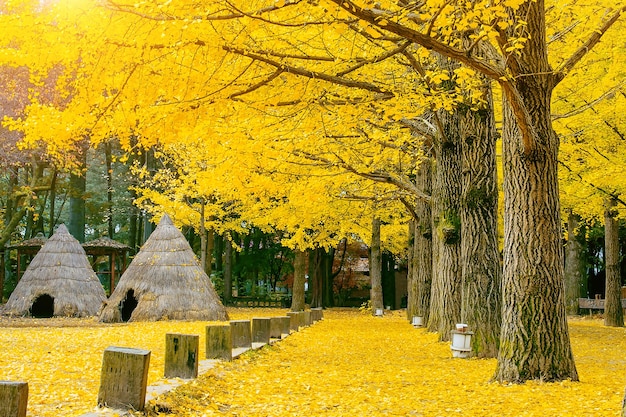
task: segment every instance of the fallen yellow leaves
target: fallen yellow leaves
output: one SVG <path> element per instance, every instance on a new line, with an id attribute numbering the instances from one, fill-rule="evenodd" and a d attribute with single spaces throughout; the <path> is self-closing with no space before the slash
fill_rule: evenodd
<path id="1" fill-rule="evenodd" d="M 448 344 L 438 342 L 436 335 L 412 327 L 400 312 L 374 318 L 352 310 L 325 310 L 325 320 L 301 331 L 273 346 L 245 354 L 231 363 L 223 363 L 198 379 L 156 399 L 148 407 L 150 415 L 195 416 L 344 416 L 348 415 L 391 416 L 439 416 L 462 415 L 487 416 L 593 416 L 618 415 L 626 379 L 626 329 L 604 327 L 599 320 L 570 320 L 570 332 L 581 382 L 544 383 L 538 382 L 505 386 L 488 382 L 495 368 L 495 360 L 465 360 L 452 358 Z M 204 329 L 207 322 L 167 322 L 108 325 L 83 320 L 71 322 L 71 327 L 5 327 L 0 330 L 0 379 L 27 380 L 30 388 L 29 416 L 76 416 L 95 409 L 103 350 L 111 344 L 152 350 L 149 384 L 162 377 L 165 337 L 166 332 L 200 334 L 200 358 L 204 357 Z M 256 316 L 284 315 L 285 311 L 274 309 L 228 309 L 232 319 L 249 319 Z"/>
<path id="2" fill-rule="evenodd" d="M 521 385 L 502 385 L 488 382 L 495 369 L 496 360 L 465 360 L 452 358 L 448 344 L 439 343 L 436 336 L 423 329 L 413 329 L 400 312 L 380 318 L 362 315 L 352 311 L 327 311 L 323 322 L 307 328 L 272 347 L 252 354 L 245 359 L 223 364 L 201 377 L 195 382 L 157 399 L 154 404 L 166 404 L 171 416 L 395 416 L 599 416 L 618 414 L 625 383 L 626 360 L 623 353 L 626 348 L 626 329 L 604 328 L 599 320 L 577 320 L 571 322 L 571 334 L 582 382 L 543 383 L 531 382 Z"/>
<path id="3" fill-rule="evenodd" d="M 205 357 L 205 328 L 208 322 L 190 322 L 168 321 L 118 324 L 103 324 L 90 319 L 1 319 L 0 324 L 0 380 L 20 380 L 29 382 L 28 416 L 44 417 L 76 416 L 95 410 L 100 381 L 103 352 L 109 346 L 131 347 L 150 350 L 151 354 L 148 384 L 152 384 L 164 376 L 165 333 L 200 334 L 200 359 Z M 250 319 L 254 316 L 265 316 L 284 315 L 286 310 L 268 309 L 229 309 L 230 319 Z"/>

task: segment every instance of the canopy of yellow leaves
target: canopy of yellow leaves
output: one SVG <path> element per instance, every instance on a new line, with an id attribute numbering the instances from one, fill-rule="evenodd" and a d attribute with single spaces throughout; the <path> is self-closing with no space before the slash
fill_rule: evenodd
<path id="1" fill-rule="evenodd" d="M 271 347 L 245 355 L 231 363 L 222 364 L 190 383 L 149 403 L 148 414 L 157 415 L 159 408 L 169 408 L 168 416 L 221 416 L 344 416 L 348 415 L 433 416 L 465 415 L 470 416 L 593 416 L 618 415 L 620 408 L 626 370 L 626 329 L 603 327 L 599 319 L 570 319 L 570 331 L 581 382 L 544 383 L 537 381 L 519 385 L 502 385 L 489 382 L 496 360 L 472 360 L 452 359 L 448 343 L 437 342 L 437 335 L 411 327 L 402 312 L 393 312 L 381 318 L 362 314 L 356 310 L 327 310 L 323 321 L 301 331 Z M 30 388 L 29 415 L 46 417 L 79 415 L 95 408 L 103 350 L 111 344 L 152 350 L 149 384 L 162 377 L 165 332 L 200 334 L 200 353 L 203 358 L 205 322 L 168 322 L 103 325 L 81 320 L 68 322 L 70 327 L 4 327 L 0 333 L 0 379 L 27 380 Z M 282 315 L 285 311 L 273 309 L 258 310 L 230 309 L 231 319 L 246 319 L 256 316 Z"/>

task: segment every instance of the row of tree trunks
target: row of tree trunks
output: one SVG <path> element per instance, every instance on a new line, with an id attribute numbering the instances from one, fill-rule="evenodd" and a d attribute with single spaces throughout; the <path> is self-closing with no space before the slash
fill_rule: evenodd
<path id="1" fill-rule="evenodd" d="M 450 332 L 461 319 L 461 233 L 459 207 L 461 191 L 460 164 L 460 118 L 458 112 L 450 113 L 444 109 L 437 113 L 439 124 L 438 140 L 434 144 L 435 165 L 432 189 L 432 205 L 433 233 L 432 237 L 433 271 L 428 329 L 438 333 L 440 341 L 450 340 Z M 451 71 L 456 67 L 446 60 L 441 60 L 443 66 Z"/>
<path id="2" fill-rule="evenodd" d="M 430 310 L 431 288 L 433 272 L 432 241 L 432 224 L 431 207 L 429 203 L 423 200 L 417 200 L 415 206 L 417 218 L 413 223 L 411 260 L 408 273 L 408 290 L 407 309 L 408 319 L 412 320 L 413 316 L 422 317 L 424 323 L 429 323 Z M 416 174 L 416 186 L 429 196 L 432 190 L 432 161 L 429 157 L 421 161 Z"/>
<path id="3" fill-rule="evenodd" d="M 501 269 L 497 229 L 498 192 L 496 164 L 496 131 L 490 82 L 483 76 L 485 108 L 480 110 L 462 109 L 461 122 L 461 158 L 462 186 L 460 206 L 461 234 L 462 294 L 461 321 L 467 324 L 474 334 L 471 340 L 472 354 L 478 357 L 496 357 L 498 348 L 501 319 Z"/>

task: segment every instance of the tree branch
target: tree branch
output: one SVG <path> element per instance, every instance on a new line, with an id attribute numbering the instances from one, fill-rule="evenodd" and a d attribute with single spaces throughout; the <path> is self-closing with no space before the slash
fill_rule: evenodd
<path id="1" fill-rule="evenodd" d="M 622 13 L 626 12 L 626 4 L 619 9 L 599 28 L 593 32 L 587 40 L 569 59 L 564 62 L 556 72 L 561 74 L 559 81 L 562 80 L 569 71 L 599 42 L 601 38 L 606 32 L 620 17 Z"/>
<path id="2" fill-rule="evenodd" d="M 365 60 L 364 60 L 349 68 L 345 70 L 341 71 L 336 74 L 338 76 L 342 76 L 352 72 L 366 65 L 380 62 L 405 51 L 412 43 L 411 41 L 405 41 L 400 45 L 392 50 L 385 53 L 380 56 Z"/>
<path id="3" fill-rule="evenodd" d="M 393 93 L 389 92 L 374 84 L 365 82 L 352 80 L 339 76 L 330 75 L 323 73 L 295 67 L 273 60 L 263 55 L 241 49 L 223 45 L 223 49 L 228 52 L 237 54 L 248 57 L 254 60 L 260 61 L 272 66 L 285 72 L 313 79 L 320 79 L 335 84 L 341 85 L 352 88 L 356 88 L 365 90 L 380 94 L 385 98 L 389 97 L 393 97 Z"/>
<path id="4" fill-rule="evenodd" d="M 253 85 L 246 89 L 232 94 L 227 97 L 233 99 L 239 96 L 247 94 L 256 90 L 266 85 L 279 76 L 284 72 L 280 69 L 276 69 L 274 72 L 265 79 Z"/>
<path id="5" fill-rule="evenodd" d="M 495 80 L 498 80 L 506 75 L 504 69 L 493 66 L 483 61 L 474 58 L 465 50 L 452 47 L 435 39 L 427 34 L 423 34 L 391 20 L 385 19 L 381 20 L 379 15 L 372 10 L 359 7 L 350 0 L 330 0 L 354 16 L 375 26 L 386 31 L 400 36 L 405 39 L 418 44 L 429 50 L 431 50 L 462 63 L 478 71 Z"/>

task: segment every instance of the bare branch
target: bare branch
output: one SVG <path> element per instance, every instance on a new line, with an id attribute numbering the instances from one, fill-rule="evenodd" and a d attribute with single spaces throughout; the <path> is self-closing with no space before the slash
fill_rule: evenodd
<path id="1" fill-rule="evenodd" d="M 594 31 L 584 44 L 567 60 L 561 65 L 557 72 L 561 74 L 561 79 L 588 53 L 600 40 L 601 38 L 612 25 L 615 24 L 620 17 L 622 13 L 626 12 L 626 5 L 624 5 L 613 14 L 601 27 Z"/>
<path id="2" fill-rule="evenodd" d="M 405 51 L 412 43 L 411 41 L 405 41 L 404 43 L 380 56 L 375 57 L 370 59 L 364 60 L 353 66 L 345 70 L 341 71 L 337 73 L 338 76 L 342 76 L 352 72 L 366 65 L 380 62 Z"/>
<path id="3" fill-rule="evenodd" d="M 288 65 L 271 59 L 266 56 L 258 54 L 254 52 L 228 46 L 222 48 L 228 52 L 237 54 L 248 57 L 254 60 L 260 61 L 272 66 L 285 72 L 313 79 L 319 79 L 343 86 L 365 90 L 380 94 L 384 97 L 393 97 L 393 93 L 389 92 L 374 84 L 365 82 L 352 80 L 342 77 L 309 70 Z"/>
<path id="4" fill-rule="evenodd" d="M 506 75 L 504 69 L 495 67 L 486 62 L 474 58 L 468 54 L 466 50 L 455 48 L 443 43 L 428 35 L 409 28 L 391 20 L 381 20 L 378 14 L 369 9 L 363 9 L 350 0 L 330 0 L 354 16 L 388 32 L 394 33 L 405 39 L 418 44 L 429 50 L 432 50 L 466 65 L 478 71 L 495 80 L 499 80 Z"/>
<path id="5" fill-rule="evenodd" d="M 582 113 L 585 111 L 593 108 L 593 106 L 601 102 L 606 99 L 614 96 L 616 92 L 620 90 L 626 83 L 626 79 L 619 84 L 610 89 L 600 96 L 594 100 L 585 104 L 585 105 L 577 108 L 567 113 L 561 114 L 552 114 L 552 121 L 575 116 Z"/>
<path id="6" fill-rule="evenodd" d="M 233 99 L 239 96 L 247 94 L 256 90 L 266 85 L 279 76 L 284 72 L 280 69 L 276 69 L 272 74 L 265 79 L 253 85 L 246 89 L 232 94 L 227 97 Z"/>
<path id="7" fill-rule="evenodd" d="M 431 197 L 418 188 L 415 184 L 406 179 L 401 178 L 382 171 L 362 172 L 356 169 L 351 165 L 343 160 L 339 155 L 335 154 L 334 155 L 337 161 L 332 161 L 323 157 L 302 151 L 296 151 L 296 155 L 312 160 L 322 162 L 331 166 L 338 166 L 348 172 L 361 177 L 377 182 L 391 184 L 402 190 L 407 192 L 417 198 L 429 203 L 431 199 Z"/>

